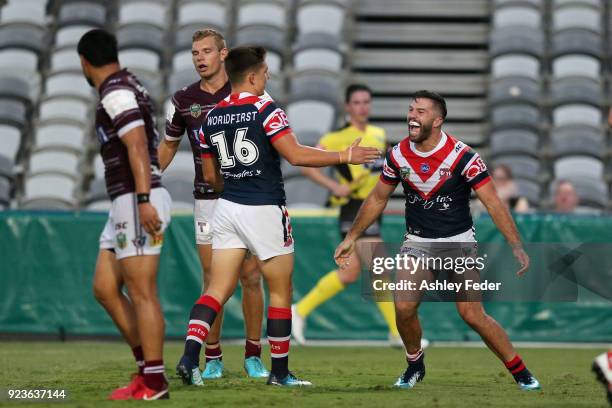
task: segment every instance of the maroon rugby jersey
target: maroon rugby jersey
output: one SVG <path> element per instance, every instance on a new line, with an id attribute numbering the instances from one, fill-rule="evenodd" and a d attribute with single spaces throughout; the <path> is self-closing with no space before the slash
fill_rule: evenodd
<path id="1" fill-rule="evenodd" d="M 167 114 L 166 123 L 166 140 L 176 141 L 180 140 L 185 132 L 187 132 L 192 150 L 195 170 L 194 185 L 194 195 L 195 199 L 216 199 L 219 195 L 213 191 L 212 187 L 204 182 L 200 149 L 199 139 L 198 135 L 201 127 L 208 113 L 214 106 L 225 98 L 230 95 L 231 90 L 231 86 L 229 81 L 220 89 L 216 93 L 211 94 L 201 89 L 200 84 L 200 80 L 190 85 L 181 89 L 174 94 Z"/>
<path id="2" fill-rule="evenodd" d="M 112 200 L 118 196 L 135 191 L 135 182 L 131 169 L 127 149 L 120 138 L 135 127 L 144 126 L 146 136 L 151 167 L 151 188 L 161 187 L 161 176 L 156 148 L 159 136 L 156 129 L 153 105 L 146 90 L 134 75 L 124 68 L 112 74 L 104 80 L 99 89 L 100 101 L 97 106 L 95 124 L 97 137 L 101 145 L 101 153 L 105 169 L 105 179 L 108 194 Z"/>

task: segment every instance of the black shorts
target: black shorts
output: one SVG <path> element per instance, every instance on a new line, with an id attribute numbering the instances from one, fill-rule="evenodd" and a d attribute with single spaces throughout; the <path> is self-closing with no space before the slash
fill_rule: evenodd
<path id="1" fill-rule="evenodd" d="M 340 233 L 343 239 L 350 230 L 360 208 L 364 201 L 362 200 L 350 199 L 348 203 L 340 207 L 339 225 Z M 382 216 L 381 216 L 365 230 L 361 237 L 364 238 L 381 238 L 381 232 Z"/>

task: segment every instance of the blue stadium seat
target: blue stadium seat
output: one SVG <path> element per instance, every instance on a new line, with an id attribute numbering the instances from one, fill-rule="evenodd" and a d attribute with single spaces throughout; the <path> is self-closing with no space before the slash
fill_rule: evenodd
<path id="1" fill-rule="evenodd" d="M 0 23 L 26 23 L 42 27 L 46 24 L 45 5 L 45 1 L 35 0 L 13 0 L 8 2 L 2 9 L 0 16 Z"/>
<path id="2" fill-rule="evenodd" d="M 30 176 L 26 178 L 25 183 L 24 196 L 21 205 L 22 208 L 39 209 L 69 209 L 74 208 L 76 201 L 74 195 L 75 183 L 73 178 L 55 174 L 39 174 L 41 175 Z"/>
<path id="3" fill-rule="evenodd" d="M 536 105 L 540 102 L 542 90 L 540 83 L 532 79 L 524 77 L 508 77 L 492 81 L 489 88 L 489 100 L 490 104 L 519 103 L 524 102 Z"/>
<path id="4" fill-rule="evenodd" d="M 17 127 L 5 124 L 0 124 L 0 139 L 3 141 L 0 144 L 0 155 L 10 159 L 12 163 L 15 162 L 18 153 L 21 145 L 22 134 L 20 129 Z"/>
<path id="5" fill-rule="evenodd" d="M 543 124 L 543 118 L 540 109 L 532 105 L 526 104 L 513 104 L 511 105 L 502 105 L 494 107 L 491 112 L 491 125 L 495 128 L 530 128 L 537 129 Z"/>
<path id="6" fill-rule="evenodd" d="M 80 99 L 65 97 L 47 99 L 40 103 L 39 108 L 39 114 L 38 119 L 41 124 L 48 123 L 67 123 L 78 124 L 83 127 L 89 126 L 92 119 L 91 110 L 91 105 Z"/>
<path id="7" fill-rule="evenodd" d="M 515 5 L 517 6 L 511 6 L 496 8 L 493 14 L 493 27 L 496 29 L 511 26 L 527 26 L 536 28 L 540 28 L 542 25 L 542 15 L 539 9 L 537 8 L 521 6 Z"/>
<path id="8" fill-rule="evenodd" d="M 595 127 L 600 127 L 602 123 L 602 113 L 601 108 L 582 104 L 568 104 L 559 106 L 553 109 L 552 114 L 554 126 L 559 126 L 575 124 L 589 125 Z"/>
<path id="9" fill-rule="evenodd" d="M 499 55 L 508 54 L 513 54 L 522 53 L 538 57 L 543 55 L 545 46 L 544 33 L 540 30 L 533 27 L 517 26 L 504 27 L 493 31 L 490 37 L 489 50 L 490 55 L 494 57 Z"/>
<path id="10" fill-rule="evenodd" d="M 149 24 L 164 29 L 169 25 L 169 16 L 167 8 L 167 2 L 159 1 L 152 1 L 133 1 L 124 3 L 119 6 L 119 13 L 118 24 L 122 25 L 138 23 Z"/>
<path id="11" fill-rule="evenodd" d="M 80 1 L 63 4 L 59 10 L 58 23 L 59 27 L 64 27 L 70 25 L 88 25 L 98 27 L 104 27 L 106 24 L 107 11 L 105 6 L 101 3 L 84 1 Z"/>
<path id="12" fill-rule="evenodd" d="M 9 156 L 6 156 L 0 153 L 0 180 L 5 179 L 10 180 L 8 179 L 13 179 L 14 175 L 14 170 L 15 164 L 13 158 Z"/>
<path id="13" fill-rule="evenodd" d="M 339 96 L 342 92 L 342 78 L 336 74 L 322 71 L 306 71 L 294 74 L 291 79 L 290 90 L 290 95 L 293 100 L 303 100 L 307 99 L 324 101 L 336 106 L 339 101 Z"/>
<path id="14" fill-rule="evenodd" d="M 37 128 L 35 132 L 34 145 L 34 149 L 67 149 L 73 151 L 75 155 L 83 153 L 87 146 L 87 138 L 85 129 L 81 126 L 64 124 L 48 124 Z"/>
<path id="15" fill-rule="evenodd" d="M 603 180 L 604 174 L 604 163 L 597 158 L 589 156 L 582 156 L 577 155 L 573 156 L 568 156 L 555 160 L 554 165 L 554 170 L 555 178 L 560 179 L 574 179 L 581 178 L 599 180 Z"/>
<path id="16" fill-rule="evenodd" d="M 104 180 L 104 174 L 105 170 L 104 165 L 102 158 L 100 154 L 96 154 L 93 159 L 93 162 L 92 167 L 94 179 L 97 179 Z"/>
<path id="17" fill-rule="evenodd" d="M 509 166 L 515 178 L 520 178 L 534 181 L 535 182 L 539 182 L 540 178 L 544 175 L 542 171 L 542 164 L 540 160 L 527 155 L 508 155 L 495 158 L 492 162 L 494 167 L 503 164 Z"/>
<path id="18" fill-rule="evenodd" d="M 5 178 L 0 177 L 0 210 L 4 210 L 10 206 L 11 198 L 11 184 L 9 180 Z"/>
<path id="19" fill-rule="evenodd" d="M 153 51 L 161 55 L 164 50 L 164 32 L 161 28 L 146 24 L 139 24 L 131 24 L 120 27 L 117 31 L 117 38 L 120 50 L 130 49 L 134 48 L 139 49 L 145 49 Z"/>
<path id="20" fill-rule="evenodd" d="M 294 52 L 293 61 L 293 67 L 297 72 L 314 69 L 325 70 L 332 72 L 337 72 L 342 70 L 343 64 L 343 54 L 337 49 L 329 47 L 331 48 L 304 48 Z"/>
<path id="21" fill-rule="evenodd" d="M 570 4 L 559 7 L 553 7 L 552 14 L 552 29 L 556 32 L 568 29 L 573 29 L 575 28 L 589 30 L 598 33 L 602 33 L 602 12 L 598 8 L 574 4 Z"/>
<path id="22" fill-rule="evenodd" d="M 301 101 L 294 101 L 289 103 L 287 110 L 288 117 L 292 128 L 298 137 L 305 136 L 307 132 L 312 132 L 320 136 L 329 131 L 335 126 L 336 112 L 335 107 L 325 102 L 313 100 L 303 100 Z"/>
<path id="23" fill-rule="evenodd" d="M 578 54 L 571 54 L 555 58 L 552 62 L 552 70 L 553 78 L 573 77 L 574 76 L 596 79 L 601 78 L 601 74 L 602 65 L 600 60 L 591 56 Z"/>
<path id="24" fill-rule="evenodd" d="M 535 131 L 522 129 L 506 129 L 504 130 L 498 130 L 493 132 L 490 137 L 490 154 L 492 157 L 511 154 L 528 154 L 536 157 L 540 154 L 539 136 Z"/>
<path id="25" fill-rule="evenodd" d="M 271 0 L 241 0 L 237 12 L 237 25 L 238 29 L 248 26 L 259 25 L 263 25 L 275 27 L 281 30 L 285 30 L 287 19 L 287 15 L 286 2 Z"/>
<path id="26" fill-rule="evenodd" d="M 540 184 L 531 180 L 528 180 L 519 178 L 515 178 L 514 181 L 517 187 L 519 197 L 525 197 L 528 201 L 531 207 L 539 207 L 541 199 L 542 190 Z"/>
<path id="27" fill-rule="evenodd" d="M 146 49 L 135 49 L 120 50 L 119 55 L 119 59 L 122 66 L 131 70 L 145 71 L 154 74 L 158 74 L 160 71 L 160 65 L 161 63 L 159 54 Z"/>
<path id="28" fill-rule="evenodd" d="M 193 26 L 188 30 L 192 32 L 199 28 L 211 26 L 218 29 L 222 32 L 226 31 L 228 24 L 227 3 L 222 0 L 200 0 L 196 1 L 184 1 L 180 3 L 178 7 L 178 14 L 176 22 L 177 26 L 182 29 L 186 26 Z"/>
<path id="29" fill-rule="evenodd" d="M 346 19 L 346 9 L 338 3 L 334 2 L 316 2 L 306 2 L 298 6 L 296 18 L 298 30 L 298 36 L 303 36 L 309 33 L 326 33 L 338 39 L 343 37 L 344 23 Z"/>
<path id="30" fill-rule="evenodd" d="M 87 32 L 95 28 L 100 28 L 92 25 L 73 25 L 75 26 L 70 26 L 58 28 L 55 35 L 55 39 L 54 46 L 57 48 L 67 47 L 71 47 L 75 49 L 81 37 Z"/>
<path id="31" fill-rule="evenodd" d="M 76 50 L 73 46 L 63 48 L 59 49 L 53 51 L 50 56 L 51 61 L 50 68 L 50 72 L 68 71 L 81 72 L 81 67 L 80 58 Z"/>
<path id="32" fill-rule="evenodd" d="M 285 47 L 286 35 L 285 30 L 271 25 L 252 25 L 239 28 L 236 34 L 235 41 L 235 45 L 257 45 L 265 47 L 269 51 L 277 53 L 281 55 L 285 53 Z"/>
<path id="33" fill-rule="evenodd" d="M 14 99 L 0 98 L 0 124 L 6 124 L 14 126 L 21 128 L 25 127 L 27 123 L 27 106 L 23 102 Z"/>
<path id="34" fill-rule="evenodd" d="M 541 71 L 541 63 L 540 59 L 529 55 L 521 54 L 508 54 L 493 58 L 491 65 L 491 74 L 493 78 L 514 77 L 524 77 L 536 80 L 540 79 Z"/>
<path id="35" fill-rule="evenodd" d="M 75 178 L 79 173 L 80 156 L 74 152 L 62 149 L 45 149 L 43 150 L 34 151 L 30 156 L 28 170 L 28 174 L 33 175 L 49 173 L 61 174 L 68 177 Z"/>
<path id="36" fill-rule="evenodd" d="M 20 77 L 12 76 L 5 76 L 0 71 L 0 97 L 15 99 L 25 103 L 31 103 L 35 97 L 32 92 L 29 83 Z"/>
<path id="37" fill-rule="evenodd" d="M 577 28 L 578 29 L 570 29 L 561 31 L 553 35 L 551 41 L 551 46 L 549 51 L 551 55 L 556 56 L 568 54 L 586 54 L 594 56 L 601 59 L 604 51 L 604 42 L 602 36 L 595 32 L 589 30 Z"/>
<path id="38" fill-rule="evenodd" d="M 21 48 L 33 51 L 39 54 L 42 52 L 46 42 L 44 40 L 45 32 L 44 28 L 26 24 L 12 23 L 14 24 L 0 25 L 0 49 L 7 48 Z"/>
<path id="39" fill-rule="evenodd" d="M 57 73 L 48 77 L 45 86 L 44 97 L 74 97 L 89 101 L 93 101 L 94 89 L 90 87 L 83 75 L 79 73 Z"/>
<path id="40" fill-rule="evenodd" d="M 550 144 L 551 152 L 554 157 L 558 157 L 572 155 L 590 155 L 598 158 L 603 159 L 606 152 L 605 134 L 600 127 L 596 127 L 574 124 L 551 129 L 550 134 Z"/>
<path id="41" fill-rule="evenodd" d="M 602 83 L 598 80 L 588 78 L 574 77 L 567 77 L 552 81 L 550 85 L 550 97 L 553 105 L 558 105 L 574 103 L 583 103 L 595 106 L 600 106 L 604 104 L 604 99 Z"/>

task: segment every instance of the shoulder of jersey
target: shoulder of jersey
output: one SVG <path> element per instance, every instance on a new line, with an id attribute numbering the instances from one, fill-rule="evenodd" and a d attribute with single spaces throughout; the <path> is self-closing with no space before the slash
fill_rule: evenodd
<path id="1" fill-rule="evenodd" d="M 455 137 L 448 133 L 446 133 L 446 134 L 449 139 L 455 146 L 455 151 L 458 152 L 463 149 L 465 148 L 468 152 L 473 150 L 470 146 L 463 142 L 455 138 Z"/>
<path id="2" fill-rule="evenodd" d="M 121 75 L 111 79 L 106 83 L 101 91 L 101 96 L 120 89 L 134 89 L 133 83 L 127 79 L 130 78 L 125 75 Z"/>
<path id="3" fill-rule="evenodd" d="M 256 103 L 255 101 L 255 106 L 260 112 L 267 106 L 271 103 L 275 103 L 272 97 L 266 92 L 265 91 L 263 95 L 257 97 L 258 99 Z"/>
<path id="4" fill-rule="evenodd" d="M 197 81 L 189 85 L 185 86 L 178 90 L 174 93 L 173 98 L 178 101 L 180 101 L 185 98 L 189 96 L 190 91 L 195 87 L 199 87 L 199 81 Z"/>

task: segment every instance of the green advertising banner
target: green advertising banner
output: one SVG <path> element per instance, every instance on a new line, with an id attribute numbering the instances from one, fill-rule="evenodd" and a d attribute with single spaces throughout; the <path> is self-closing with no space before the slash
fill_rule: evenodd
<path id="1" fill-rule="evenodd" d="M 107 215 L 98 213 L 44 213 L 7 211 L 0 213 L 0 333 L 18 334 L 77 335 L 118 335 L 114 325 L 92 295 L 92 280 L 98 247 L 98 239 Z M 591 293 L 583 293 L 576 302 L 491 302 L 484 306 L 507 330 L 512 339 L 518 341 L 551 341 L 612 342 L 612 302 Z M 201 292 L 201 272 L 194 244 L 193 222 L 191 215 L 174 216 L 165 238 L 159 274 L 159 290 L 166 321 L 166 329 L 168 337 L 182 337 L 185 331 L 189 310 Z M 346 339 L 373 340 L 387 338 L 387 328 L 374 303 L 361 295 L 361 286 L 358 281 L 309 315 L 307 333 L 309 339 Z M 294 274 L 294 299 L 298 299 L 310 290 L 322 275 L 335 267 L 332 254 L 340 239 L 336 218 L 332 216 L 293 216 L 292 220 L 296 249 L 296 266 Z M 515 217 L 526 243 L 610 243 L 612 249 L 612 217 L 540 215 L 525 215 Z M 420 310 L 425 336 L 432 340 L 477 340 L 477 335 L 456 315 L 454 303 L 424 303 Z M 236 294 L 226 305 L 223 333 L 224 338 L 240 338 L 244 337 L 239 287 Z M 383 233 L 386 242 L 400 243 L 404 232 L 403 217 L 386 216 Z M 504 242 L 489 217 L 476 219 L 477 236 L 480 242 Z"/>

